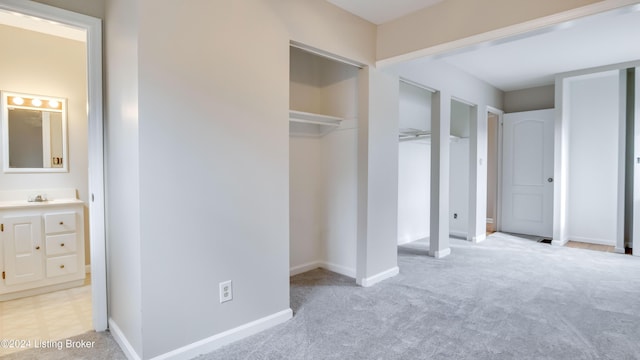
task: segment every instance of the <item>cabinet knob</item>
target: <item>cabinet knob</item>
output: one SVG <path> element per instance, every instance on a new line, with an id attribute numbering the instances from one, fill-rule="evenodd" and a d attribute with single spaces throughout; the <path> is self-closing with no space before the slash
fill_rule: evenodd
<path id="1" fill-rule="evenodd" d="M 36 246 L 35 249 L 38 250 L 40 249 L 40 246 Z"/>
<path id="2" fill-rule="evenodd" d="M 60 265 L 60 269 L 64 269 L 65 266 L 64 265 Z"/>
<path id="3" fill-rule="evenodd" d="M 66 245 L 63 243 L 61 243 L 60 246 L 63 247 Z"/>
<path id="4" fill-rule="evenodd" d="M 63 221 L 61 221 L 60 220 L 59 225 L 64 225 Z"/>

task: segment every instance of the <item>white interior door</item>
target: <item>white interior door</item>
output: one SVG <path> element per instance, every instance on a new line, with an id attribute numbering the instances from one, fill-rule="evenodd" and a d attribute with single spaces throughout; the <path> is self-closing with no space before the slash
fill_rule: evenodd
<path id="1" fill-rule="evenodd" d="M 506 232 L 551 237 L 553 229 L 553 181 L 554 109 L 507 114 L 504 115 L 503 130 L 502 214 L 501 230 Z"/>

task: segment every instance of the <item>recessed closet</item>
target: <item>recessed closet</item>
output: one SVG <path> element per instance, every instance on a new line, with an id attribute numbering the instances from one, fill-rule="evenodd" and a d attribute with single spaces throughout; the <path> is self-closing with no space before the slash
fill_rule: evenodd
<path id="1" fill-rule="evenodd" d="M 429 238 L 430 226 L 430 200 L 431 160 L 431 108 L 432 92 L 416 85 L 401 80 L 399 91 L 399 153 L 398 206 L 398 245 L 419 241 L 424 242 Z"/>
<path id="2" fill-rule="evenodd" d="M 292 46 L 290 52 L 290 267 L 291 276 L 320 267 L 355 278 L 357 233 L 357 155 L 358 67 Z"/>
<path id="3" fill-rule="evenodd" d="M 473 107 L 458 100 L 451 100 L 450 157 L 450 200 L 449 213 L 450 235 L 466 239 L 468 237 L 469 225 L 469 195 L 470 183 L 469 172 L 470 166 L 469 161 L 470 157 L 469 136 Z"/>

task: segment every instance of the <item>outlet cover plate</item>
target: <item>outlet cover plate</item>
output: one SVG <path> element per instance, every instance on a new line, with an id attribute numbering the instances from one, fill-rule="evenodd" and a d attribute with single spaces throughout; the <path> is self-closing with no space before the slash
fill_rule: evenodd
<path id="1" fill-rule="evenodd" d="M 222 303 L 230 301 L 233 299 L 233 296 L 232 281 L 230 280 L 222 282 L 219 285 L 219 289 L 220 303 Z"/>

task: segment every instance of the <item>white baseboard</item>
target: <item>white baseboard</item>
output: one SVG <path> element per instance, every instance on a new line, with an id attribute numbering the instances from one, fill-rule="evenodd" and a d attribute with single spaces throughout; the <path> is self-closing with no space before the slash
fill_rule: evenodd
<path id="1" fill-rule="evenodd" d="M 290 268 L 290 276 L 294 276 L 305 272 L 313 270 L 317 268 L 322 267 L 322 262 L 320 261 L 313 261 L 311 262 L 296 266 Z"/>
<path id="2" fill-rule="evenodd" d="M 375 284 L 399 274 L 399 269 L 397 266 L 390 269 L 384 271 L 373 276 L 366 278 L 357 280 L 358 285 L 365 287 L 369 287 L 375 285 Z"/>
<path id="3" fill-rule="evenodd" d="M 568 239 L 563 239 L 557 240 L 559 239 L 553 239 L 551 244 L 554 246 L 565 246 L 568 241 Z"/>
<path id="4" fill-rule="evenodd" d="M 615 247 L 614 252 L 617 253 L 621 254 L 625 254 L 626 250 L 627 249 L 623 248 Z"/>
<path id="5" fill-rule="evenodd" d="M 339 265 L 327 262 L 319 261 L 310 262 L 290 268 L 290 276 L 301 274 L 305 272 L 313 270 L 317 268 L 321 268 L 343 275 L 348 277 L 355 278 L 355 269 L 346 267 Z"/>
<path id="6" fill-rule="evenodd" d="M 292 309 L 287 309 L 279 312 L 240 326 L 235 328 L 188 345 L 158 356 L 154 357 L 153 360 L 184 360 L 191 359 L 197 356 L 211 352 L 225 345 L 242 339 L 282 323 L 292 318 L 293 314 Z M 113 337 L 129 360 L 142 360 L 135 351 L 113 319 L 109 319 L 109 329 Z"/>
<path id="7" fill-rule="evenodd" d="M 194 358 L 200 355 L 208 353 L 218 349 L 223 346 L 250 336 L 287 321 L 292 318 L 293 314 L 291 309 L 287 309 L 273 314 L 240 326 L 210 337 L 193 343 L 155 357 L 151 360 L 185 360 Z"/>
<path id="8" fill-rule="evenodd" d="M 140 356 L 137 353 L 129 342 L 124 335 L 113 319 L 110 318 L 108 321 L 109 325 L 109 330 L 114 339 L 121 349 L 125 355 L 129 360 L 141 360 Z"/>
<path id="9" fill-rule="evenodd" d="M 429 250 L 429 256 L 431 256 L 437 259 L 440 259 L 450 255 L 451 251 L 450 247 L 445 249 L 437 251 L 433 251 Z"/>
<path id="10" fill-rule="evenodd" d="M 567 237 L 573 241 L 592 244 L 611 246 L 615 246 L 616 245 L 615 241 L 608 240 L 602 239 L 590 238 L 574 236 L 569 236 Z"/>
<path id="11" fill-rule="evenodd" d="M 85 266 L 85 274 L 90 274 L 91 272 L 91 266 L 92 265 L 88 264 L 86 265 Z"/>
<path id="12" fill-rule="evenodd" d="M 494 224 L 494 219 L 492 218 L 486 218 L 486 223 L 489 224 Z"/>
<path id="13" fill-rule="evenodd" d="M 485 240 L 486 240 L 486 233 L 481 233 L 483 234 L 479 234 L 476 236 L 472 237 L 472 242 L 475 243 L 479 243 Z"/>

